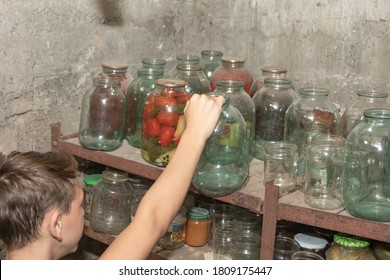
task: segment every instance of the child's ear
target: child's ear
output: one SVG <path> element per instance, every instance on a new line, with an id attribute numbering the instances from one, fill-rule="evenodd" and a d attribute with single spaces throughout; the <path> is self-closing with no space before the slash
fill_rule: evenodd
<path id="1" fill-rule="evenodd" d="M 62 214 L 58 211 L 57 210 L 53 212 L 50 221 L 50 233 L 52 236 L 52 237 L 56 239 L 60 242 L 62 242 Z"/>

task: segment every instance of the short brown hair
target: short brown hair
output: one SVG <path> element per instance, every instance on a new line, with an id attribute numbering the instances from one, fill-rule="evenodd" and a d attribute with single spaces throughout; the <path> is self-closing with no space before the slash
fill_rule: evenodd
<path id="1" fill-rule="evenodd" d="M 6 156 L 0 153 L 0 239 L 2 239 L 9 249 L 19 249 L 38 238 L 41 224 L 46 213 L 50 210 L 56 207 L 64 213 L 68 213 L 70 209 L 71 203 L 75 197 L 75 180 L 77 177 L 77 163 L 73 156 L 67 153 L 57 153 L 49 152 L 45 153 L 33 152 L 26 152 L 24 153 L 15 151 Z"/>

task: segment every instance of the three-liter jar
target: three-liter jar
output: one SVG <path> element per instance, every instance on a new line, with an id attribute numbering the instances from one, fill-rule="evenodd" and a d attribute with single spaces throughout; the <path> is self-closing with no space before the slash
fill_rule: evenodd
<path id="1" fill-rule="evenodd" d="M 211 221 L 210 220 L 209 211 L 206 209 L 198 207 L 192 207 L 188 212 L 186 224 L 186 244 L 193 247 L 198 247 L 206 245 L 208 240 L 208 235 Z"/>
<path id="2" fill-rule="evenodd" d="M 149 163 L 161 167 L 165 167 L 173 155 L 180 140 L 182 134 L 185 128 L 184 109 L 187 101 L 190 99 L 190 95 L 184 90 L 187 84 L 184 80 L 163 78 L 156 81 L 158 87 L 147 95 L 143 110 L 141 140 L 141 151 L 143 159 Z"/>

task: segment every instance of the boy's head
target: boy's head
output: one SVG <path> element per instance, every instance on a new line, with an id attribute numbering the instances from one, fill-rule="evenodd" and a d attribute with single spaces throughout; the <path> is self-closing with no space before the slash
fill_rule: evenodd
<path id="1" fill-rule="evenodd" d="M 7 246 L 8 251 L 18 250 L 42 238 L 50 237 L 54 240 L 53 244 L 58 243 L 59 251 L 63 250 L 62 254 L 66 254 L 76 250 L 78 241 L 81 237 L 83 225 L 82 192 L 77 177 L 77 162 L 70 154 L 64 153 L 13 152 L 8 155 L 0 154 L 0 237 Z"/>

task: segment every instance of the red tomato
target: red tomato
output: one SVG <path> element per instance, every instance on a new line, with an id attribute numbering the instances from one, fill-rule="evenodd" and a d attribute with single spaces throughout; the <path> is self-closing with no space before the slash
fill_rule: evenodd
<path id="1" fill-rule="evenodd" d="M 162 147 L 168 147 L 172 140 L 175 132 L 175 130 L 173 127 L 169 127 L 165 126 L 163 128 L 162 126 L 158 135 L 158 141 Z"/>
<path id="2" fill-rule="evenodd" d="M 177 103 L 176 99 L 173 97 L 169 97 L 159 96 L 155 98 L 155 105 L 158 106 L 164 107 L 167 106 L 175 106 Z"/>
<path id="3" fill-rule="evenodd" d="M 163 92 L 162 93 L 163 96 L 166 97 L 175 97 L 177 92 L 175 92 L 177 91 L 169 88 L 165 88 Z"/>
<path id="4" fill-rule="evenodd" d="M 160 126 L 156 118 L 151 118 L 147 120 L 147 134 L 150 136 L 155 136 L 159 135 L 160 130 Z"/>
<path id="5" fill-rule="evenodd" d="M 182 92 L 180 92 L 180 95 L 179 93 L 176 99 L 179 104 L 182 104 L 187 102 L 190 98 L 191 97 L 187 94 Z"/>
<path id="6" fill-rule="evenodd" d="M 154 109 L 154 108 L 153 104 L 152 104 L 148 102 L 146 102 L 144 108 L 143 114 L 143 118 L 147 119 L 151 117 L 152 117 L 152 113 Z"/>
<path id="7" fill-rule="evenodd" d="M 170 126 L 172 127 L 177 125 L 179 119 L 179 115 L 174 112 L 162 111 L 160 111 L 157 115 L 156 117 L 159 124 L 163 126 Z"/>

